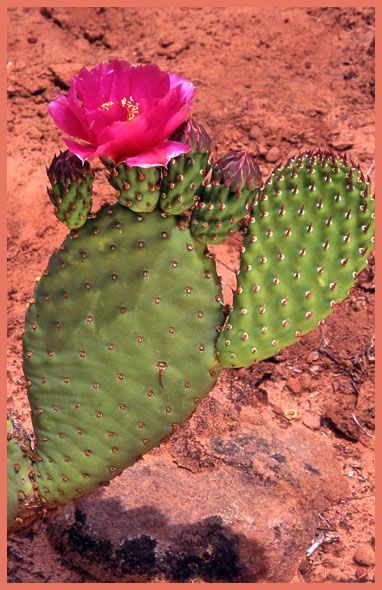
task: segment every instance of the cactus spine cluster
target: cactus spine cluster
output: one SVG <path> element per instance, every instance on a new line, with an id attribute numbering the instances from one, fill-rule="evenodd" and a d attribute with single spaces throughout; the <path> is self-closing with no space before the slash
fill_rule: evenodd
<path id="1" fill-rule="evenodd" d="M 263 185 L 255 159 L 243 152 L 231 152 L 212 165 L 209 137 L 193 119 L 179 129 L 178 136 L 190 142 L 190 152 L 170 161 L 168 168 L 139 169 L 104 161 L 110 182 L 119 194 L 117 204 L 105 206 L 89 218 L 92 173 L 68 152 L 55 157 L 48 172 L 56 215 L 72 230 L 52 259 L 37 286 L 27 314 L 23 343 L 25 372 L 35 434 L 35 447 L 32 453 L 25 435 L 17 436 L 14 424 L 9 423 L 9 528 L 24 528 L 41 509 L 67 502 L 109 482 L 192 414 L 200 399 L 209 392 L 223 367 L 240 367 L 268 357 L 318 325 L 347 294 L 358 272 L 365 266 L 373 241 L 373 202 L 368 181 L 357 166 L 331 152 L 306 152 L 277 167 Z M 226 314 L 214 262 L 206 244 L 220 242 L 237 230 L 244 232 L 240 272 L 233 308 Z"/>

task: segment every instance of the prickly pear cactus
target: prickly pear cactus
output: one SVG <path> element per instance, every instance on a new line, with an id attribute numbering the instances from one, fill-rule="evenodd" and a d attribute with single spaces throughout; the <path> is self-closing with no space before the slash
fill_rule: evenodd
<path id="1" fill-rule="evenodd" d="M 230 152 L 211 166 L 210 140 L 202 127 L 187 115 L 194 93 L 191 83 L 174 74 L 166 75 L 155 66 L 136 67 L 117 60 L 76 77 L 68 97 L 60 97 L 49 106 L 63 131 L 79 132 L 81 144 L 66 138 L 66 142 L 82 159 L 67 151 L 54 158 L 48 171 L 55 214 L 71 230 L 38 282 L 27 312 L 23 342 L 23 362 L 34 429 L 34 442 L 12 421 L 8 421 L 8 523 L 11 530 L 23 529 L 45 511 L 88 493 L 114 478 L 186 420 L 213 386 L 223 367 L 241 367 L 271 356 L 317 326 L 348 293 L 373 246 L 374 211 L 369 179 L 364 177 L 359 167 L 331 152 L 311 151 L 291 158 L 285 166 L 278 166 L 262 186 L 260 170 L 254 158 L 245 152 Z M 232 310 L 224 305 L 214 259 L 207 246 L 220 242 L 237 230 L 244 234 L 240 271 Z M 86 158 L 100 154 L 109 180 L 118 193 L 118 203 L 105 206 L 90 216 L 93 175 Z"/>
<path id="2" fill-rule="evenodd" d="M 52 187 L 48 189 L 48 194 L 51 201 L 54 206 L 54 212 L 57 218 L 66 224 L 69 229 L 76 229 L 85 224 L 92 207 L 92 187 L 94 179 L 94 175 L 88 162 L 82 163 L 78 157 L 67 150 L 54 157 L 49 168 L 47 170 L 48 177 Z"/>

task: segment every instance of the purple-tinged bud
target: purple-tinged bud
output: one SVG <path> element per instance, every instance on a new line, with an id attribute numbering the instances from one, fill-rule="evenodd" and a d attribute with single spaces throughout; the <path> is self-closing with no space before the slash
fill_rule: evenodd
<path id="1" fill-rule="evenodd" d="M 215 162 L 213 176 L 220 179 L 225 185 L 231 187 L 232 190 L 240 192 L 244 188 L 252 190 L 258 187 L 261 181 L 261 174 L 260 169 L 253 156 L 244 151 L 231 151 Z"/>
<path id="2" fill-rule="evenodd" d="M 54 157 L 47 171 L 48 177 L 52 187 L 48 189 L 48 194 L 51 201 L 54 206 L 54 211 L 57 218 L 64 223 L 71 229 L 77 229 L 84 225 L 91 211 L 92 203 L 92 187 L 94 175 L 87 160 L 83 163 L 76 155 L 69 151 L 65 151 Z"/>
<path id="3" fill-rule="evenodd" d="M 62 152 L 60 151 L 59 155 L 53 157 L 52 161 L 47 171 L 48 178 L 52 186 L 58 181 L 64 186 L 68 186 L 80 181 L 86 181 L 90 175 L 94 178 L 94 174 L 92 172 L 88 161 L 83 162 L 77 156 L 68 150 Z"/>
<path id="4" fill-rule="evenodd" d="M 191 146 L 191 150 L 193 153 L 211 152 L 211 140 L 203 126 L 196 122 L 194 118 L 192 117 L 185 121 L 182 125 L 178 127 L 171 137 L 171 140 L 186 143 Z"/>

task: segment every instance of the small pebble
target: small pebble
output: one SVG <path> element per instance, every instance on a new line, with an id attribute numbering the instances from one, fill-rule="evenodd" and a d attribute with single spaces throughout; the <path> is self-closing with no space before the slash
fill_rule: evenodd
<path id="1" fill-rule="evenodd" d="M 249 136 L 251 139 L 258 140 L 262 138 L 263 137 L 263 133 L 261 129 L 258 125 L 253 125 L 255 126 L 252 126 L 249 132 Z"/>
<path id="2" fill-rule="evenodd" d="M 319 358 L 319 353 L 317 351 L 313 351 L 308 357 L 308 360 L 311 362 L 317 361 Z"/>
<path id="3" fill-rule="evenodd" d="M 303 420 L 303 424 L 308 428 L 311 430 L 319 430 L 321 426 L 320 416 L 311 414 L 308 414 Z"/>
<path id="4" fill-rule="evenodd" d="M 375 553 L 373 549 L 370 545 L 365 543 L 358 546 L 356 551 L 353 556 L 353 561 L 359 565 L 364 566 L 370 566 L 375 565 Z"/>
<path id="5" fill-rule="evenodd" d="M 266 156 L 266 160 L 269 162 L 273 163 L 277 161 L 280 157 L 280 151 L 277 147 L 273 147 L 267 152 Z"/>
<path id="6" fill-rule="evenodd" d="M 37 38 L 33 36 L 29 36 L 27 40 L 28 40 L 28 43 L 33 44 L 37 43 L 38 39 Z"/>
<path id="7" fill-rule="evenodd" d="M 287 388 L 293 393 L 296 394 L 300 394 L 302 389 L 301 388 L 301 384 L 298 378 L 292 377 L 291 377 L 287 380 L 286 384 Z"/>
<path id="8" fill-rule="evenodd" d="M 308 559 L 304 559 L 300 564 L 299 566 L 299 570 L 302 576 L 308 573 L 312 566 L 310 561 Z"/>

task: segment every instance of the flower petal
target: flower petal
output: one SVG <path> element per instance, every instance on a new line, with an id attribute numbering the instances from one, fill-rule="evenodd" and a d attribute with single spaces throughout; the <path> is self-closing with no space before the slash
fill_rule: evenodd
<path id="1" fill-rule="evenodd" d="M 89 139 L 89 135 L 82 121 L 77 116 L 73 110 L 67 97 L 63 96 L 59 96 L 56 101 L 51 101 L 48 106 L 48 111 L 52 117 L 57 126 L 66 133 L 72 136 L 87 140 Z"/>
<path id="2" fill-rule="evenodd" d="M 183 99 L 186 102 L 193 100 L 195 93 L 195 88 L 193 84 L 188 80 L 182 77 L 175 73 L 169 73 L 170 83 L 170 88 L 173 88 L 179 86 L 181 87 Z"/>
<path id="3" fill-rule="evenodd" d="M 95 156 L 95 148 L 94 148 L 88 144 L 80 144 L 68 138 L 64 138 L 64 141 L 70 151 L 79 157 L 83 161 Z"/>
<path id="4" fill-rule="evenodd" d="M 109 64 L 105 63 L 101 63 L 94 68 L 90 70 L 84 67 L 80 71 L 78 75 L 71 79 L 71 85 L 73 84 L 75 91 L 81 100 L 83 107 L 90 111 L 96 111 L 101 105 L 109 100 L 112 82 L 112 77 L 113 71 Z"/>
<path id="5" fill-rule="evenodd" d="M 192 106 L 192 101 L 195 93 L 195 89 L 190 95 L 189 93 L 187 101 L 180 85 L 168 91 L 170 92 L 163 99 L 152 104 L 147 116 L 151 127 L 157 128 L 161 141 L 166 139 L 185 121 Z"/>
<path id="6" fill-rule="evenodd" d="M 134 101 L 139 101 L 143 99 L 149 100 L 151 101 L 162 98 L 167 94 L 170 88 L 170 81 L 169 74 L 160 70 L 158 66 L 153 64 L 135 65 L 131 75 L 131 80 L 130 93 Z"/>
<path id="7" fill-rule="evenodd" d="M 190 150 L 190 146 L 179 142 L 167 141 L 135 156 L 130 157 L 125 160 L 125 163 L 130 166 L 139 166 L 143 168 L 147 168 L 157 166 L 166 166 L 171 158 L 173 158 L 181 154 L 186 153 Z"/>

